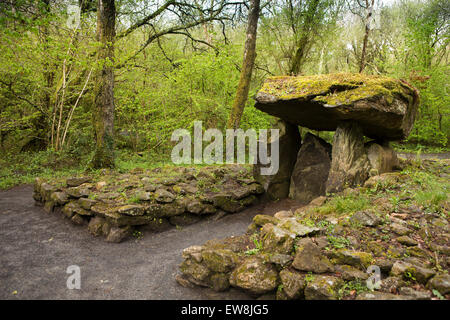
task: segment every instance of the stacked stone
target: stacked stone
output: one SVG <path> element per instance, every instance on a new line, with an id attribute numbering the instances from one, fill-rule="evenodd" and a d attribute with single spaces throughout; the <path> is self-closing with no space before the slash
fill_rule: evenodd
<path id="1" fill-rule="evenodd" d="M 101 181 L 96 182 L 90 177 L 77 177 L 61 181 L 48 182 L 38 177 L 35 182 L 33 198 L 42 204 L 47 212 L 59 211 L 77 225 L 87 225 L 90 232 L 96 236 L 105 236 L 107 241 L 114 242 L 120 242 L 131 234 L 136 228 L 155 231 L 164 229 L 171 225 L 180 226 L 194 223 L 205 217 L 238 212 L 256 203 L 260 194 L 264 192 L 262 186 L 253 179 L 248 169 L 238 166 L 206 167 L 196 172 L 196 169 L 182 168 L 180 174 L 175 177 L 164 178 L 152 176 L 152 173 L 134 173 L 117 176 L 103 176 Z"/>

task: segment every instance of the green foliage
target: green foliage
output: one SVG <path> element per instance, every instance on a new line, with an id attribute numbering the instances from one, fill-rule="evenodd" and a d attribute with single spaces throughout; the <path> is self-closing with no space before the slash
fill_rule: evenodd
<path id="1" fill-rule="evenodd" d="M 330 235 L 328 235 L 327 238 L 328 242 L 335 248 L 339 249 L 347 247 L 350 245 L 350 241 L 347 238 L 339 236 L 338 237 Z"/>
<path id="2" fill-rule="evenodd" d="M 362 194 L 353 194 L 349 195 L 342 195 L 334 197 L 327 201 L 325 205 L 318 207 L 315 211 L 320 214 L 326 215 L 336 213 L 334 214 L 352 213 L 363 210 L 369 207 L 370 203 L 369 199 L 366 195 Z"/>

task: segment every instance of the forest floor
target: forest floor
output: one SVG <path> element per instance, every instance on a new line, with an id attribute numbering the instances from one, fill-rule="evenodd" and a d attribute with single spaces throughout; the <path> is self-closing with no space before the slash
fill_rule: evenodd
<path id="1" fill-rule="evenodd" d="M 182 287 L 176 283 L 175 276 L 178 272 L 178 265 L 182 262 L 181 251 L 192 245 L 198 245 L 213 238 L 223 238 L 244 233 L 256 214 L 273 214 L 278 211 L 298 207 L 293 201 L 285 200 L 274 203 L 262 203 L 239 213 L 226 216 L 218 221 L 206 220 L 193 225 L 168 230 L 160 233 L 144 234 L 143 238 L 130 240 L 118 244 L 108 243 L 92 236 L 85 227 L 74 226 L 68 219 L 61 219 L 60 215 L 46 213 L 42 207 L 36 206 L 32 196 L 33 187 L 29 185 L 21 185 L 0 193 L 0 243 L 0 299 L 246 299 L 251 298 L 239 290 L 218 293 L 208 289 Z M 81 290 L 69 290 L 66 286 L 67 278 L 71 275 L 66 273 L 67 266 L 78 265 L 81 271 Z"/>
<path id="2" fill-rule="evenodd" d="M 20 185 L 5 191 L 0 191 L 0 243 L 0 299 L 243 299 L 252 298 L 241 291 L 233 289 L 229 291 L 217 293 L 209 289 L 180 287 L 175 280 L 183 249 L 193 245 L 200 245 L 209 239 L 243 235 L 256 214 L 272 215 L 281 210 L 297 209 L 299 205 L 290 200 L 259 204 L 239 213 L 226 216 L 219 220 L 205 220 L 195 224 L 158 233 L 144 234 L 143 238 L 134 238 L 122 243 L 108 243 L 92 236 L 85 227 L 75 226 L 67 219 L 61 219 L 60 215 L 46 213 L 42 207 L 36 206 L 32 197 L 33 187 L 29 185 Z M 448 164 L 434 168 L 434 161 L 416 159 L 411 156 L 413 162 L 421 168 L 414 176 L 417 183 L 422 186 L 422 191 L 412 197 L 420 200 L 423 205 L 434 204 L 434 199 L 447 198 L 446 193 L 448 182 L 442 183 L 448 176 Z M 70 275 L 65 272 L 70 265 L 78 265 L 81 270 L 81 290 L 67 290 L 66 281 Z M 348 207 L 360 207 L 361 198 L 350 197 L 345 199 L 337 198 L 330 210 L 341 209 L 347 211 Z M 388 193 L 378 195 L 385 198 L 387 203 L 401 208 L 403 204 L 402 194 Z"/>

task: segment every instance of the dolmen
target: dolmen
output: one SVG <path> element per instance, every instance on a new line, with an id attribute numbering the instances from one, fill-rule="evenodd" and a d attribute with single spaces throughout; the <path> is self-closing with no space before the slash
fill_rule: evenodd
<path id="1" fill-rule="evenodd" d="M 308 76 L 280 76 L 268 78 L 256 96 L 255 108 L 278 118 L 280 158 L 280 170 L 272 176 L 258 176 L 260 164 L 254 166 L 255 177 L 262 183 L 269 198 L 276 199 L 288 196 L 301 202 L 307 203 L 316 197 L 330 193 L 336 193 L 346 188 L 361 185 L 371 176 L 395 170 L 399 166 L 396 154 L 390 145 L 390 141 L 399 141 L 407 138 L 413 126 L 419 103 L 418 91 L 405 81 L 382 76 L 343 73 Z M 335 131 L 332 145 L 311 132 L 307 133 L 302 140 L 299 131 L 299 126 L 315 131 Z"/>

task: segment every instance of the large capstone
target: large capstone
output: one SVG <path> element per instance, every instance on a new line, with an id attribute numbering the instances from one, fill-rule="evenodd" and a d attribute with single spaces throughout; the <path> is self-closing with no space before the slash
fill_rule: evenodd
<path id="1" fill-rule="evenodd" d="M 334 131 L 342 121 L 352 121 L 358 123 L 363 129 L 363 134 L 374 139 L 389 140 L 400 140 L 406 138 L 410 132 L 418 109 L 419 99 L 417 91 L 412 87 L 403 81 L 382 76 L 353 74 L 330 74 L 326 75 L 302 76 L 281 76 L 268 78 L 256 97 L 256 108 L 267 113 L 282 119 L 314 130 L 325 131 Z"/>
<path id="2" fill-rule="evenodd" d="M 297 159 L 291 176 L 289 197 L 300 201 L 306 204 L 318 196 L 325 195 L 325 188 L 331 163 L 331 145 L 326 142 L 322 139 L 312 134 L 308 133 L 306 135 L 302 145 L 298 153 Z"/>

